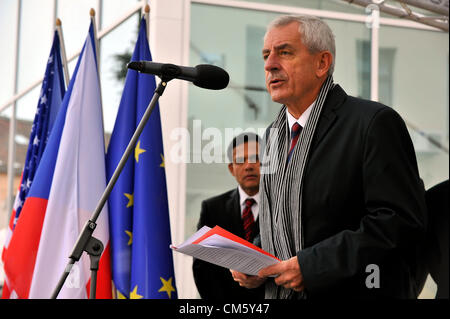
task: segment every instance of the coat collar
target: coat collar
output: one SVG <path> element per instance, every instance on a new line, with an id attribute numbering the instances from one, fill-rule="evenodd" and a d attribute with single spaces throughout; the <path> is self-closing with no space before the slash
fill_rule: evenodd
<path id="1" fill-rule="evenodd" d="M 337 84 L 331 89 L 325 101 L 320 119 L 317 126 L 313 142 L 314 149 L 320 142 L 332 126 L 335 121 L 337 117 L 336 111 L 341 104 L 347 99 L 347 95 L 343 89 Z"/>
<path id="2" fill-rule="evenodd" d="M 227 209 L 228 213 L 232 216 L 232 220 L 234 225 L 239 225 L 241 220 L 240 208 L 239 197 L 240 199 L 238 188 L 235 188 L 231 193 L 229 198 L 227 202 Z"/>

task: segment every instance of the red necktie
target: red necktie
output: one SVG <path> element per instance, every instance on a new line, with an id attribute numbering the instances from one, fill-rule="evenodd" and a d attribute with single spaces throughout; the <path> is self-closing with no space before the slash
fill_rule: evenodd
<path id="1" fill-rule="evenodd" d="M 255 223 L 253 215 L 251 208 L 252 206 L 255 202 L 255 200 L 251 198 L 247 198 L 245 201 L 245 207 L 243 213 L 243 222 L 245 238 L 247 241 L 251 241 L 253 238 L 253 234 Z"/>
<path id="2" fill-rule="evenodd" d="M 289 152 L 287 161 L 289 162 L 291 156 L 294 148 L 297 142 L 302 129 L 301 125 L 296 122 L 295 122 L 292 127 L 291 132 L 291 144 Z"/>

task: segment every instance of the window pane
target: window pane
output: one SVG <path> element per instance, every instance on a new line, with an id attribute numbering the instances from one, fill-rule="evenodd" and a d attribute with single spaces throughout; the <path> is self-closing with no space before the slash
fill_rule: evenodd
<path id="1" fill-rule="evenodd" d="M 379 74 L 380 101 L 388 104 L 398 111 L 406 122 L 415 146 L 421 176 L 427 188 L 443 180 L 448 178 L 448 154 L 424 137 L 423 134 L 443 145 L 448 145 L 448 123 L 449 95 L 448 86 L 449 48 L 448 33 L 407 29 L 382 26 L 380 30 L 380 61 Z M 392 56 L 388 57 L 385 52 L 392 52 Z"/>
<path id="2" fill-rule="evenodd" d="M 100 58 L 101 71 L 100 75 L 102 91 L 103 107 L 104 123 L 106 132 L 112 132 L 124 85 L 126 70 L 126 65 L 131 57 L 137 37 L 138 31 L 138 26 L 140 19 L 140 13 L 136 13 L 110 33 L 100 40 L 100 46 L 101 53 Z"/>
<path id="3" fill-rule="evenodd" d="M 245 0 L 249 2 L 264 3 L 276 5 L 307 8 L 310 9 L 316 9 L 357 14 L 365 14 L 364 7 L 350 4 L 341 0 Z"/>
<path id="4" fill-rule="evenodd" d="M 67 56 L 69 58 L 74 54 L 81 49 L 87 35 L 90 22 L 90 9 L 92 8 L 96 9 L 99 0 L 79 0 L 75 1 L 71 0 L 57 0 L 57 17 L 61 18 L 64 37 L 64 39 Z M 72 75 L 72 69 L 70 73 Z"/>
<path id="5" fill-rule="evenodd" d="M 336 46 L 335 69 L 333 77 L 335 82 L 345 90 L 348 95 L 357 96 L 362 96 L 362 92 L 370 91 L 370 82 L 364 82 L 363 77 L 364 73 L 370 80 L 370 55 L 360 53 L 361 42 L 368 44 L 368 49 L 370 54 L 370 38 L 371 30 L 363 23 L 349 22 L 345 21 L 324 19 L 330 27 L 335 37 Z"/>
<path id="6" fill-rule="evenodd" d="M 2 48 L 0 51 L 0 70 L 2 70 L 0 77 L 0 103 L 2 104 L 12 97 L 14 88 L 13 76 L 15 71 L 14 59 L 16 40 L 16 34 L 15 30 L 17 21 L 16 10 L 17 12 L 18 1 L 0 1 L 0 31 L 2 35 Z"/>
<path id="7" fill-rule="evenodd" d="M 54 21 L 52 8 L 54 4 L 52 0 L 37 1 L 29 0 L 23 0 L 21 8 L 20 42 L 19 55 L 19 82 L 18 91 L 22 90 L 38 79 L 43 77 L 52 43 L 54 26 Z"/>
<path id="8" fill-rule="evenodd" d="M 280 106 L 272 102 L 265 89 L 263 63 L 261 52 L 266 25 L 275 15 L 247 10 L 192 4 L 191 13 L 190 66 L 204 63 L 217 65 L 226 69 L 230 76 L 230 83 L 227 89 L 218 91 L 204 90 L 191 85 L 189 91 L 188 126 L 191 138 L 189 160 L 187 166 L 186 227 L 185 235 L 189 236 L 194 232 L 198 221 L 202 199 L 217 195 L 237 186 L 235 181 L 228 171 L 225 161 L 225 150 L 232 139 L 240 130 L 253 129 L 253 131 L 264 130 L 273 118 Z M 208 164 L 202 157 L 202 148 L 212 142 L 219 151 L 217 163 Z M 220 136 L 214 139 L 205 135 L 200 145 L 201 134 L 209 130 L 217 130 Z"/>
<path id="9" fill-rule="evenodd" d="M 102 28 L 106 27 L 113 23 L 124 14 L 139 1 L 137 0 L 102 0 L 102 17 L 101 21 L 102 25 Z"/>

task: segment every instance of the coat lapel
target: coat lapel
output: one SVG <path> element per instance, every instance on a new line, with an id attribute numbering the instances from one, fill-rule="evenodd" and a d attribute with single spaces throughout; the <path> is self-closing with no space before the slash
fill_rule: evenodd
<path id="1" fill-rule="evenodd" d="M 340 106 L 344 101 L 347 97 L 347 95 L 343 89 L 339 85 L 335 85 L 335 86 L 329 93 L 325 102 L 320 119 L 318 123 L 312 144 L 312 149 L 315 149 L 332 126 L 337 118 L 336 112 L 336 108 Z"/>
<path id="2" fill-rule="evenodd" d="M 236 235 L 239 236 L 243 236 L 244 232 L 242 222 L 240 205 L 239 200 L 239 192 L 237 188 L 231 193 L 231 194 L 227 202 L 227 213 L 228 211 L 231 217 L 232 229 L 231 231 Z"/>

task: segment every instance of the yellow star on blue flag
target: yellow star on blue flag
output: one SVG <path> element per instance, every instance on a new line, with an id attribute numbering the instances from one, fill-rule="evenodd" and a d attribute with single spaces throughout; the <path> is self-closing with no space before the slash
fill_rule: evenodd
<path id="1" fill-rule="evenodd" d="M 138 294 L 138 286 L 136 285 L 133 290 L 133 291 L 130 292 L 130 299 L 142 299 L 143 297 L 143 296 Z"/>
<path id="2" fill-rule="evenodd" d="M 158 291 L 159 292 L 166 292 L 170 300 L 171 298 L 171 293 L 176 291 L 172 284 L 172 277 L 171 277 L 166 281 L 164 278 L 160 277 L 160 279 L 163 285 Z"/>
<path id="3" fill-rule="evenodd" d="M 146 150 L 141 148 L 140 145 L 140 141 L 138 141 L 136 146 L 135 149 L 135 159 L 137 164 L 139 161 L 139 157 L 142 153 L 146 152 Z"/>
<path id="4" fill-rule="evenodd" d="M 133 206 L 134 200 L 134 194 L 124 193 L 124 196 L 127 197 L 128 201 L 127 206 L 126 204 L 126 208 L 128 208 L 132 206 Z"/>
<path id="5" fill-rule="evenodd" d="M 133 240 L 133 235 L 131 231 L 125 230 L 125 232 L 129 237 L 129 239 L 127 245 L 130 246 L 132 244 Z"/>
<path id="6" fill-rule="evenodd" d="M 160 154 L 162 162 L 161 161 L 160 167 L 165 168 L 165 160 L 163 155 L 161 154 Z"/>

